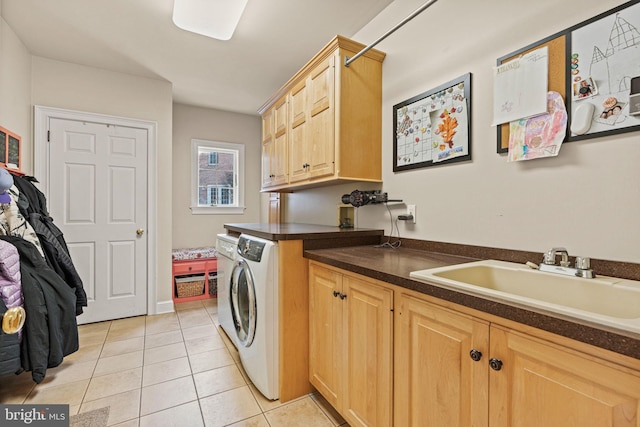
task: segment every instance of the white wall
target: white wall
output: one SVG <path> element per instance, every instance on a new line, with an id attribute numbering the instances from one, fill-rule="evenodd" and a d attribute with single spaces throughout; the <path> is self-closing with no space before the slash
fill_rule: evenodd
<path id="1" fill-rule="evenodd" d="M 640 263 L 640 227 L 638 220 L 640 209 L 640 145 L 637 132 L 564 144 L 558 157 L 508 164 L 505 156 L 496 154 L 496 128 L 491 126 L 493 97 L 492 70 L 496 59 L 619 5 L 624 1 L 573 0 L 564 2 L 554 0 L 493 0 L 481 1 L 447 0 L 438 2 L 377 46 L 387 54 L 383 67 L 383 184 L 381 188 L 394 198 L 417 205 L 417 225 L 400 224 L 401 235 L 412 238 L 542 252 L 553 246 L 565 246 L 571 255 Z M 397 173 L 392 172 L 392 109 L 394 105 L 467 73 L 472 72 L 472 161 Z M 366 186 L 354 184 L 289 194 L 287 216 L 288 221 L 335 224 L 335 211 L 341 194 Z M 397 0 L 352 38 L 365 44 L 370 43 L 423 4 L 424 0 Z M 358 209 L 358 226 L 390 229 L 389 217 L 384 206 L 366 206 Z M 404 206 L 392 207 L 395 215 L 404 212 Z"/>
<path id="2" fill-rule="evenodd" d="M 173 216 L 172 232 L 174 248 L 206 246 L 215 245 L 216 234 L 224 232 L 223 224 L 228 223 L 248 223 L 260 221 L 260 180 L 261 146 L 260 142 L 261 128 L 260 117 L 178 104 L 173 105 L 173 185 L 172 208 Z M 245 145 L 245 203 L 246 209 L 244 214 L 232 215 L 192 215 L 190 210 L 191 184 L 191 142 L 192 138 L 223 142 L 240 143 Z"/>
<path id="3" fill-rule="evenodd" d="M 31 56 L 26 48 L 6 22 L 0 16 L 0 125 L 21 136 L 23 142 L 22 147 L 22 170 L 28 173 L 32 173 L 33 164 L 32 159 L 32 146 L 30 142 L 32 138 L 31 111 L 30 99 L 31 91 Z"/>
<path id="4" fill-rule="evenodd" d="M 32 59 L 32 104 L 153 121 L 157 123 L 157 186 L 158 192 L 156 205 L 148 208 L 156 210 L 157 220 L 157 261 L 156 277 L 148 279 L 157 281 L 157 301 L 171 301 L 172 202 L 171 198 L 172 190 L 172 86 L 170 82 L 145 78 L 36 57 Z"/>

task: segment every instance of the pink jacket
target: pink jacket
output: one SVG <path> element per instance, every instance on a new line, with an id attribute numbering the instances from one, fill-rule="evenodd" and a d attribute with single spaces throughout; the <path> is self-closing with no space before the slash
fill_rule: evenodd
<path id="1" fill-rule="evenodd" d="M 23 305 L 20 267 L 20 260 L 18 252 L 15 246 L 3 240 L 0 240 L 0 296 L 4 302 L 7 308 Z"/>

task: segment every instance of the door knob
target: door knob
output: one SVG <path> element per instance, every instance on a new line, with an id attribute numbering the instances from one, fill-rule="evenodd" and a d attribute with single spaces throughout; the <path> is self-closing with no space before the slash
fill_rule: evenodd
<path id="1" fill-rule="evenodd" d="M 142 229 L 138 229 L 136 232 L 136 233 L 138 236 L 142 236 L 144 234 L 144 230 Z"/>

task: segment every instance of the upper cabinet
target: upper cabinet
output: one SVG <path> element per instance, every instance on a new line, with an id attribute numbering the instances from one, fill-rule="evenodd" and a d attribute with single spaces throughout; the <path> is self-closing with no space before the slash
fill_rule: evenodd
<path id="1" fill-rule="evenodd" d="M 382 62 L 386 54 L 372 48 L 346 68 L 344 64 L 346 57 L 352 57 L 366 46 L 337 35 L 333 40 L 285 84 L 259 111 L 263 118 L 262 164 L 263 172 L 262 189 L 270 191 L 287 191 L 299 188 L 312 187 L 350 181 L 381 182 Z M 280 118 L 280 109 L 286 115 Z"/>
<path id="2" fill-rule="evenodd" d="M 288 121 L 288 104 L 286 98 L 281 98 L 267 111 L 262 116 L 262 185 L 265 187 L 286 184 L 288 180 L 288 165 L 287 160 L 288 144 L 287 133 Z"/>

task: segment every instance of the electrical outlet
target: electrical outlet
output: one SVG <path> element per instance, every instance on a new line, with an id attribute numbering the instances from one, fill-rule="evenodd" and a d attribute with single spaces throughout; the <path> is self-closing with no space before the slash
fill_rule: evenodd
<path id="1" fill-rule="evenodd" d="M 416 221 L 416 205 L 407 205 L 407 215 L 410 215 L 414 218 L 411 220 L 415 225 Z"/>

